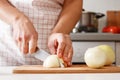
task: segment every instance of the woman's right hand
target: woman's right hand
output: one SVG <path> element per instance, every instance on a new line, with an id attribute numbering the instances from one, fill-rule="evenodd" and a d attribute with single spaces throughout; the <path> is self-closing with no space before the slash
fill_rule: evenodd
<path id="1" fill-rule="evenodd" d="M 26 16 L 22 15 L 20 17 L 19 16 L 17 20 L 16 18 L 16 22 L 15 20 L 12 25 L 13 29 L 13 36 L 17 44 L 20 49 L 21 52 L 24 53 L 34 53 L 36 49 L 37 46 L 38 34 L 35 29 L 32 23 Z"/>

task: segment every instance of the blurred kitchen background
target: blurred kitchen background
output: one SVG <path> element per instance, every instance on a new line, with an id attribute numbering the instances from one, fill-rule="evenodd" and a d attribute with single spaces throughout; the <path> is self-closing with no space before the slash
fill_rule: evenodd
<path id="1" fill-rule="evenodd" d="M 73 58 L 73 62 L 75 63 L 77 62 L 84 63 L 84 54 L 87 49 L 98 45 L 102 45 L 104 44 L 109 45 L 115 50 L 116 54 L 116 59 L 115 64 L 120 65 L 120 33 L 120 0 L 83 0 L 83 9 L 86 10 L 82 12 L 82 16 L 78 22 L 73 30 L 73 32 L 75 33 L 71 34 L 71 38 L 73 42 L 74 53 Z M 110 28 L 109 29 L 105 29 L 110 31 L 112 32 L 104 33 L 103 32 L 103 28 L 104 28 L 109 25 Z M 78 31 L 76 30 L 77 28 L 78 30 Z M 116 34 L 111 34 L 114 33 Z M 96 14 L 97 12 L 97 16 Z M 97 31 L 96 29 L 97 27 Z M 111 26 L 113 27 L 110 27 Z"/>
<path id="2" fill-rule="evenodd" d="M 86 12 L 93 12 L 98 13 L 102 13 L 106 16 L 104 16 L 98 19 L 98 25 L 97 23 L 98 27 L 97 25 L 98 31 L 94 30 L 92 31 L 94 32 L 102 32 L 103 27 L 107 26 L 107 11 L 120 11 L 120 3 L 119 5 L 120 1 L 120 0 L 83 0 L 83 8 L 84 8 Z M 85 23 L 88 24 L 88 22 L 87 22 L 83 22 L 84 25 Z M 84 16 L 84 20 L 86 17 L 87 16 Z M 76 32 L 74 29 L 73 32 Z M 93 23 L 91 22 L 89 22 L 89 23 Z M 75 25 L 78 26 L 78 24 Z"/>

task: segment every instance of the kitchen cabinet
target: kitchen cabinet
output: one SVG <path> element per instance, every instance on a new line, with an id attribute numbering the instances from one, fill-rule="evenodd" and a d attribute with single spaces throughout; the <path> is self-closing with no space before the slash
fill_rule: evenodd
<path id="1" fill-rule="evenodd" d="M 75 63 L 84 63 L 84 54 L 87 49 L 91 47 L 94 47 L 95 46 L 104 44 L 109 45 L 114 49 L 116 57 L 114 64 L 119 65 L 120 65 L 120 59 L 119 61 L 120 57 L 120 36 L 119 38 L 120 34 L 103 33 L 72 33 L 71 36 L 71 38 L 73 42 L 73 47 L 74 51 L 73 58 L 72 62 Z"/>
<path id="2" fill-rule="evenodd" d="M 84 54 L 87 49 L 98 45 L 106 44 L 112 46 L 112 47 L 115 51 L 115 43 L 111 41 L 112 42 L 107 42 L 103 41 L 105 42 L 100 41 L 102 42 L 94 41 L 95 42 L 91 41 L 84 41 L 86 42 L 82 41 L 75 41 L 73 42 L 74 52 L 75 54 L 73 56 L 73 62 L 79 62 L 83 63 L 84 61 Z"/>

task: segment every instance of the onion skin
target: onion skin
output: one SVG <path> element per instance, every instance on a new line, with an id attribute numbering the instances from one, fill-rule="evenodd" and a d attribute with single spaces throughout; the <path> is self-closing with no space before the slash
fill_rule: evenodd
<path id="1" fill-rule="evenodd" d="M 107 57 L 107 59 L 105 65 L 111 65 L 115 60 L 115 52 L 111 46 L 107 45 L 98 45 L 100 46 L 96 46 L 101 49 L 105 52 L 105 53 Z"/>
<path id="2" fill-rule="evenodd" d="M 115 52 L 111 46 L 107 45 L 100 45 L 92 48 L 88 48 L 85 53 L 84 58 L 85 61 L 88 66 L 88 67 L 93 68 L 100 68 L 106 65 L 111 65 L 115 60 Z"/>
<path id="3" fill-rule="evenodd" d="M 98 68 L 102 68 L 104 65 L 106 61 L 106 56 L 104 52 L 104 50 L 103 52 L 100 48 L 94 47 L 96 48 L 88 48 L 85 53 L 84 58 L 85 61 L 88 67 L 98 69 Z"/>
<path id="4" fill-rule="evenodd" d="M 59 61 L 64 64 L 64 62 L 62 58 L 60 58 L 56 55 L 50 55 L 50 57 L 49 55 L 43 63 L 43 67 L 52 68 L 57 68 L 61 67 L 61 66 L 59 62 Z"/>
<path id="5" fill-rule="evenodd" d="M 43 67 L 56 68 L 60 67 L 59 66 L 58 59 L 56 55 L 51 55 L 47 57 L 43 64 Z"/>

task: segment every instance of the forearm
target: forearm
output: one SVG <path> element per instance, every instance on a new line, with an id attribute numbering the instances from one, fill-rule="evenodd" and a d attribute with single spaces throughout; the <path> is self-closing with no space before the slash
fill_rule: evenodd
<path id="1" fill-rule="evenodd" d="M 18 19 L 22 14 L 21 12 L 20 12 L 14 7 L 10 4 L 9 4 L 8 0 L 0 0 L 0 19 L 1 19 L 7 23 L 12 25 L 12 23 Z"/>
<path id="2" fill-rule="evenodd" d="M 63 9 L 57 23 L 55 27 L 52 32 L 53 33 L 60 33 L 69 34 L 74 27 L 76 23 L 80 18 L 80 16 L 82 12 L 82 0 L 65 0 L 64 4 Z"/>

